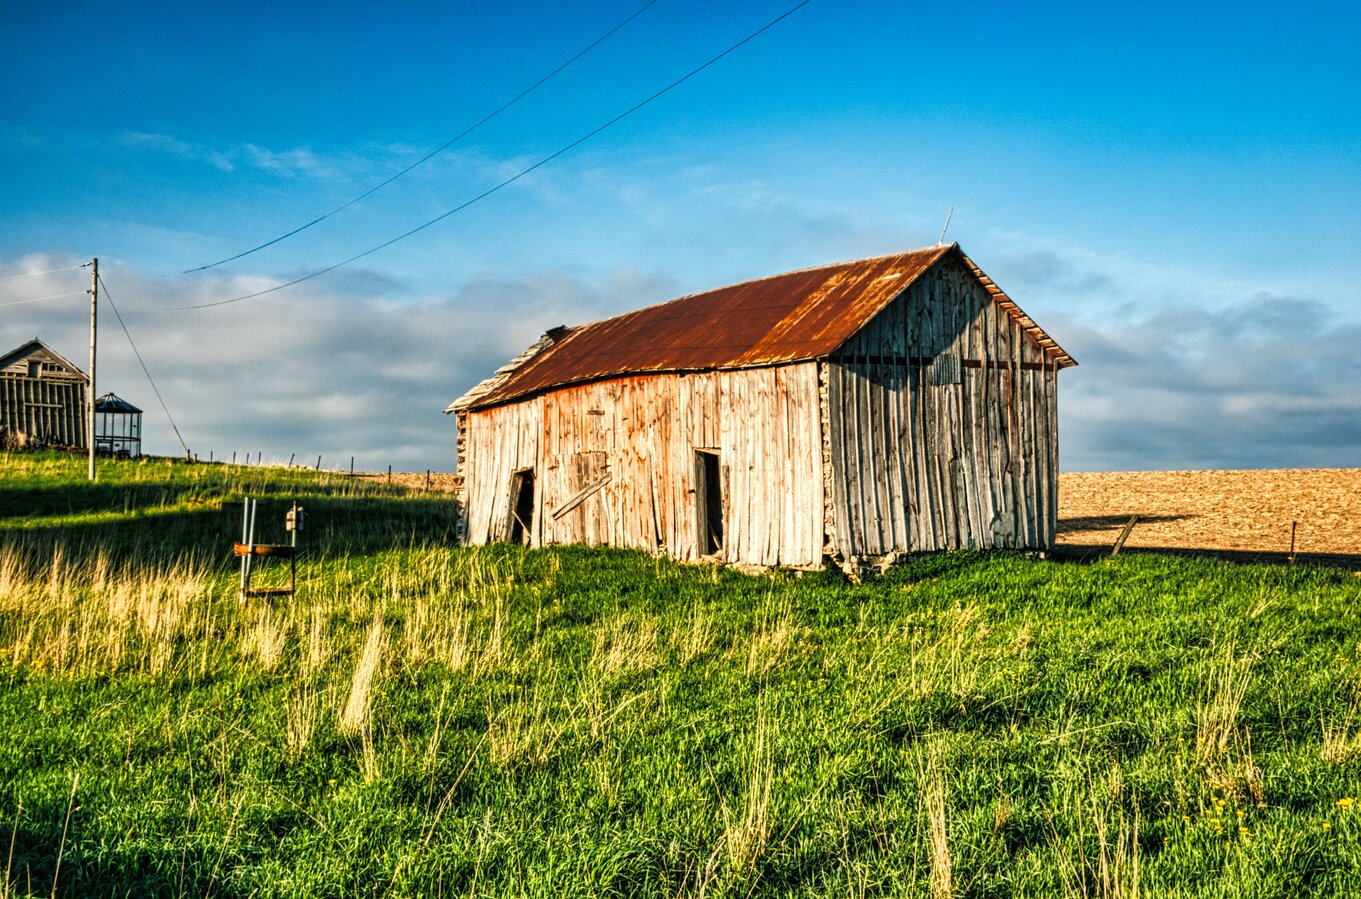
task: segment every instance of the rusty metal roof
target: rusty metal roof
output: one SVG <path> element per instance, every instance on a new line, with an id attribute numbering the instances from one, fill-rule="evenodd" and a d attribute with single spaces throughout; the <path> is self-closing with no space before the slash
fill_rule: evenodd
<path id="1" fill-rule="evenodd" d="M 781 274 L 692 295 L 597 322 L 555 332 L 551 341 L 542 340 L 517 358 L 518 366 L 508 366 L 455 402 L 445 411 L 488 407 L 553 388 L 625 374 L 691 371 L 765 366 L 828 357 L 941 258 L 955 253 L 977 276 L 999 305 L 1036 338 L 1059 367 L 1077 364 L 960 251 L 957 243 Z"/>

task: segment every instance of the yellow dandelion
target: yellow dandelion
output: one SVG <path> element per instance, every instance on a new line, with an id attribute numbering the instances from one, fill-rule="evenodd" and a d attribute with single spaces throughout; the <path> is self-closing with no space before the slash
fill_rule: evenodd
<path id="1" fill-rule="evenodd" d="M 1332 827 L 1331 826 L 1329 822 L 1323 822 L 1321 826 L 1323 830 L 1328 830 Z"/>
<path id="2" fill-rule="evenodd" d="M 1335 806 L 1339 808 L 1346 809 L 1352 807 L 1356 802 L 1355 797 L 1348 796 L 1339 799 L 1335 802 Z"/>

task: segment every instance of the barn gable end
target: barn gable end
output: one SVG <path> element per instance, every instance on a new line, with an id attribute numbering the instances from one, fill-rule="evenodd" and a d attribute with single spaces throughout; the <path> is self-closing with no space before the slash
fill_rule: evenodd
<path id="1" fill-rule="evenodd" d="M 35 338 L 0 357 L 0 444 L 49 445 L 83 448 L 87 446 L 86 410 L 88 378 L 79 368 Z"/>
<path id="2" fill-rule="evenodd" d="M 828 529 L 838 553 L 845 557 L 976 547 L 1046 547 L 1052 544 L 1057 516 L 1056 371 L 1072 360 L 1044 335 L 997 290 L 962 253 L 939 261 L 828 359 L 824 371 L 824 433 L 829 464 Z"/>

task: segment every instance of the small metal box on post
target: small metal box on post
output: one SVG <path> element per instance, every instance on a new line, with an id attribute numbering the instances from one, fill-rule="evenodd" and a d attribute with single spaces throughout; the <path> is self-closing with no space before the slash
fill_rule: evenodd
<path id="1" fill-rule="evenodd" d="M 246 496 L 243 503 L 243 527 L 242 542 L 234 544 L 234 554 L 241 557 L 241 568 L 239 600 L 243 603 L 250 597 L 294 596 L 296 591 L 296 559 L 297 533 L 302 530 L 305 519 L 305 510 L 294 501 L 285 518 L 285 526 L 290 535 L 290 544 L 284 545 L 255 543 L 255 517 L 257 501 Z M 289 581 L 287 587 L 273 587 L 253 588 L 251 582 L 253 571 L 253 560 L 257 558 L 285 558 L 289 560 Z"/>
<path id="2" fill-rule="evenodd" d="M 304 508 L 294 501 L 290 509 L 286 514 L 285 519 L 286 529 L 290 536 L 290 545 L 296 548 L 298 533 L 304 530 L 306 514 Z"/>

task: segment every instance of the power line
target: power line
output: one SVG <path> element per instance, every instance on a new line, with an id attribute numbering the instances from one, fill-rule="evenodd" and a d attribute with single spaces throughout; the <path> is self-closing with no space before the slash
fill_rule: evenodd
<path id="1" fill-rule="evenodd" d="M 89 267 L 88 263 L 55 269 L 33 272 L 26 272 L 8 276 L 0 277 L 0 281 L 5 281 L 19 278 L 37 276 L 74 270 Z"/>
<path id="2" fill-rule="evenodd" d="M 86 295 L 89 291 L 83 290 L 68 293 L 11 301 L 0 303 L 0 307 L 25 304 L 63 298 L 80 295 Z"/>
<path id="3" fill-rule="evenodd" d="M 362 200 L 395 181 L 455 144 L 518 102 L 587 54 L 653 5 L 657 0 L 649 0 L 646 3 L 569 59 L 512 98 L 465 129 L 457 135 L 385 180 L 338 207 L 296 228 L 257 246 L 217 261 L 184 271 L 184 274 L 199 272 L 245 257 L 289 238 L 325 220 Z"/>
<path id="4" fill-rule="evenodd" d="M 354 262 L 412 236 L 490 196 L 577 147 L 685 82 L 741 47 L 812 1 L 802 0 L 782 14 L 670 84 L 611 119 L 530 166 L 439 216 L 358 254 L 303 276 L 267 289 L 228 299 L 206 303 L 163 308 L 173 310 L 201 309 L 225 305 L 269 294 L 307 281 Z"/>
<path id="5" fill-rule="evenodd" d="M 98 281 L 104 292 L 104 297 L 108 302 L 125 334 L 134 353 L 170 423 L 175 434 L 187 456 L 191 452 L 182 437 L 163 399 L 114 302 L 102 277 L 98 275 Z"/>

